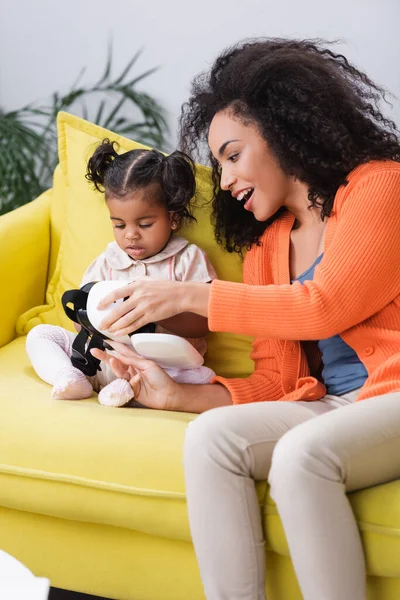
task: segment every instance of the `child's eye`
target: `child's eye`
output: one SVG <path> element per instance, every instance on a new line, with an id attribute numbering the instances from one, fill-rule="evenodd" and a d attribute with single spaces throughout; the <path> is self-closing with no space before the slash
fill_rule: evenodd
<path id="1" fill-rule="evenodd" d="M 150 224 L 140 224 L 139 227 L 143 229 L 149 228 L 154 224 L 152 223 Z"/>
<path id="2" fill-rule="evenodd" d="M 122 224 L 114 224 L 114 228 L 117 229 L 122 229 L 126 226 Z"/>

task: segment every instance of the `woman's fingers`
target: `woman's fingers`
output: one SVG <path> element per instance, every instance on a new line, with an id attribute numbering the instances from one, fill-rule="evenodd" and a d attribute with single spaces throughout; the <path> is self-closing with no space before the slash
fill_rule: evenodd
<path id="1" fill-rule="evenodd" d="M 108 327 L 108 331 L 116 335 L 124 335 L 132 333 L 138 330 L 143 326 L 148 324 L 149 320 L 140 315 L 142 312 L 139 307 L 138 310 L 136 307 L 127 312 L 119 318 L 117 320 L 113 317 L 114 320 L 111 326 Z"/>
<path id="2" fill-rule="evenodd" d="M 127 285 L 114 290 L 105 296 L 99 303 L 97 307 L 100 311 L 107 307 L 112 303 L 119 299 L 124 297 L 131 296 L 132 291 L 131 288 L 131 284 Z"/>
<path id="3" fill-rule="evenodd" d="M 181 312 L 178 300 L 182 298 L 182 282 L 162 280 L 153 280 L 147 277 L 143 277 L 107 295 L 98 305 L 101 308 L 122 297 L 127 299 L 111 310 L 109 314 L 104 316 L 100 328 L 108 330 L 119 335 L 131 333 L 149 322 L 155 322 L 169 318 Z"/>
<path id="4" fill-rule="evenodd" d="M 127 300 L 115 306 L 103 319 L 100 324 L 100 329 L 104 330 L 115 329 L 115 323 L 124 317 L 128 313 L 134 309 L 132 297 L 128 297 Z M 131 321 L 128 319 L 128 323 Z M 111 328 L 110 325 L 114 326 Z"/>
<path id="5" fill-rule="evenodd" d="M 93 356 L 98 359 L 105 362 L 109 362 L 109 360 L 110 356 L 104 351 L 101 350 L 97 348 L 94 348 L 90 350 L 90 351 Z"/>
<path id="6" fill-rule="evenodd" d="M 134 348 L 129 347 L 125 344 L 120 343 L 113 340 L 108 340 L 107 342 L 114 350 L 123 355 L 128 356 L 132 356 L 138 358 L 143 358 L 132 349 Z"/>
<path id="7" fill-rule="evenodd" d="M 123 364 L 121 362 L 118 358 L 112 357 L 110 357 L 110 365 L 115 375 L 119 378 L 125 379 L 128 381 L 132 380 L 131 379 L 131 373 L 130 373 L 128 368 Z"/>
<path id="8" fill-rule="evenodd" d="M 130 378 L 130 374 L 128 368 L 125 363 L 118 358 L 111 355 L 106 352 L 101 350 L 97 348 L 91 349 L 91 354 L 100 360 L 109 364 L 116 376 L 122 378 L 129 380 Z"/>
<path id="9" fill-rule="evenodd" d="M 124 344 L 112 341 L 107 342 L 115 349 L 118 354 L 118 358 L 126 365 L 131 365 L 137 369 L 142 370 L 156 365 L 155 362 L 148 359 L 142 357 L 133 350 Z"/>

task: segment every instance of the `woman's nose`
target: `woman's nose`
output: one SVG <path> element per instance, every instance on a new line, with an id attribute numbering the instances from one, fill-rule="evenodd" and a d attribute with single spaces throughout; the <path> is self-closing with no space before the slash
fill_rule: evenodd
<path id="1" fill-rule="evenodd" d="M 233 174 L 230 169 L 222 169 L 221 174 L 220 183 L 221 189 L 226 190 L 226 191 L 231 189 L 235 181 L 235 178 Z"/>

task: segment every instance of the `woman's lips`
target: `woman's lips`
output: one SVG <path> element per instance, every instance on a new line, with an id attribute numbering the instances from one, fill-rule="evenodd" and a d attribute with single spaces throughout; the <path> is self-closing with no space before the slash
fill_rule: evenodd
<path id="1" fill-rule="evenodd" d="M 254 195 L 254 189 L 250 197 L 248 198 L 243 206 L 246 210 L 251 211 L 252 209 L 252 202 Z"/>

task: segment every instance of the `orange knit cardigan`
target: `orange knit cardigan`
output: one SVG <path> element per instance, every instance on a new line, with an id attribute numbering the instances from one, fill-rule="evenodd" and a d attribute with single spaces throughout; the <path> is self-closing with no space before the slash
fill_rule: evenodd
<path id="1" fill-rule="evenodd" d="M 400 164 L 390 161 L 375 161 L 357 167 L 348 175 L 348 184 L 339 188 L 335 197 L 333 212 L 327 223 L 323 258 L 317 267 L 312 281 L 290 283 L 289 262 L 290 234 L 295 218 L 287 211 L 267 229 L 261 238 L 262 246 L 254 246 L 246 255 L 243 270 L 244 284 L 215 280 L 211 285 L 209 308 L 209 326 L 211 331 L 228 332 L 255 336 L 251 357 L 255 363 L 253 375 L 243 379 L 216 378 L 212 381 L 221 383 L 229 389 L 234 403 L 273 400 L 319 400 L 327 391 L 318 377 L 322 359 L 315 341 L 338 334 L 357 354 L 368 372 L 368 378 L 356 400 L 400 390 Z"/>

